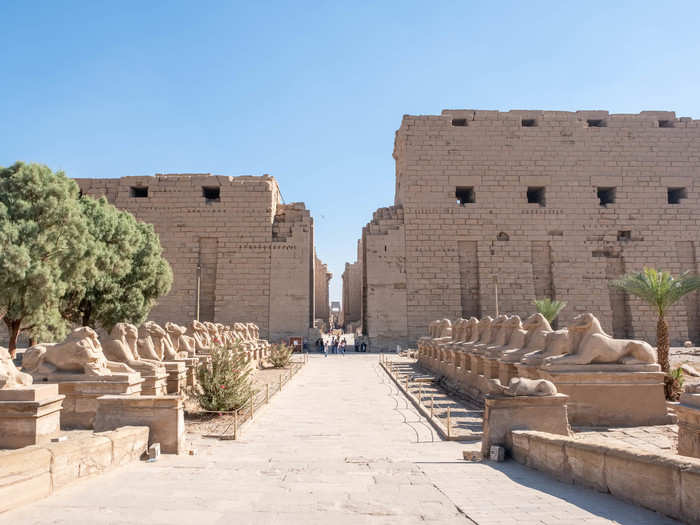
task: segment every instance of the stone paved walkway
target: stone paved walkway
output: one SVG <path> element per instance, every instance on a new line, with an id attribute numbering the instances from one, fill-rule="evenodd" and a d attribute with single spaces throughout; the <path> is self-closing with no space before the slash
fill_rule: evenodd
<path id="1" fill-rule="evenodd" d="M 239 442 L 195 439 L 198 456 L 162 457 L 157 463 L 136 463 L 100 477 L 81 482 L 49 498 L 0 516 L 0 524 L 124 524 L 128 523 L 189 524 L 409 524 L 430 522 L 444 524 L 522 524 L 621 523 L 630 524 L 675 523 L 658 515 L 584 488 L 563 484 L 512 462 L 497 464 L 466 463 L 460 459 L 464 444 L 439 441 L 430 426 L 420 418 L 379 368 L 376 354 L 315 357 L 255 420 Z"/>

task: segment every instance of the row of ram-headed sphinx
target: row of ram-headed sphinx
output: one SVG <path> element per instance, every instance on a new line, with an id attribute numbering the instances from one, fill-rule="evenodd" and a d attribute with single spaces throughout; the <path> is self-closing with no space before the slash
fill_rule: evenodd
<path id="1" fill-rule="evenodd" d="M 656 349 L 644 341 L 613 338 L 604 331 L 598 319 L 591 313 L 576 315 L 564 329 L 554 330 L 544 316 L 536 312 L 523 320 L 517 315 L 500 315 L 496 317 L 458 319 L 454 324 L 448 319 L 434 320 L 428 327 L 429 335 L 418 340 L 418 360 L 420 365 L 442 376 L 474 398 L 481 399 L 484 395 L 502 393 L 513 378 L 545 379 L 553 382 L 559 390 L 578 398 L 572 399 L 574 416 L 583 424 L 587 423 L 657 421 L 666 420 L 663 392 L 663 376 L 657 363 Z M 610 415 L 637 402 L 635 395 L 648 399 L 652 414 L 643 413 L 619 418 Z M 605 399 L 599 402 L 598 397 L 616 395 L 628 397 L 617 406 Z"/>
<path id="2" fill-rule="evenodd" d="M 163 327 L 152 321 L 145 322 L 140 327 L 127 323 L 117 323 L 110 332 L 102 331 L 98 332 L 89 327 L 74 328 L 66 339 L 59 343 L 47 343 L 34 345 L 23 352 L 22 373 L 12 367 L 7 350 L 1 349 L 4 364 L 0 374 L 0 385 L 26 384 L 29 376 L 42 381 L 50 381 L 65 376 L 110 376 L 116 373 L 138 373 L 144 378 L 154 379 L 146 382 L 143 394 L 156 395 L 175 392 L 158 387 L 150 388 L 148 383 L 158 383 L 157 379 L 187 371 L 187 383 L 192 386 L 197 363 L 208 359 L 208 355 L 215 345 L 246 352 L 248 361 L 257 363 L 267 357 L 270 345 L 267 341 L 259 339 L 259 328 L 253 324 L 236 323 L 232 326 L 208 322 L 204 323 L 194 320 L 185 327 L 168 321 Z"/>

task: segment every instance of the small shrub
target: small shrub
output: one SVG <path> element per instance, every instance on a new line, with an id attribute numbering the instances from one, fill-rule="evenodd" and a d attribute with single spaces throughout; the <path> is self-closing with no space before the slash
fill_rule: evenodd
<path id="1" fill-rule="evenodd" d="M 549 298 L 537 299 L 532 302 L 536 307 L 537 311 L 545 317 L 549 323 L 552 323 L 558 316 L 561 311 L 566 305 L 567 303 L 563 301 L 552 300 Z"/>
<path id="2" fill-rule="evenodd" d="M 669 377 L 667 381 L 669 384 L 667 388 L 670 395 L 668 396 L 670 400 L 677 401 L 680 397 L 681 392 L 682 392 L 685 379 L 684 378 L 684 373 L 682 368 L 678 367 L 670 371 Z"/>
<path id="3" fill-rule="evenodd" d="M 293 351 L 293 348 L 287 345 L 283 344 L 277 344 L 271 346 L 270 353 L 270 361 L 274 368 L 282 368 L 287 367 L 291 363 L 291 359 Z"/>
<path id="4" fill-rule="evenodd" d="M 250 375 L 251 371 L 246 362 L 246 354 L 236 346 L 232 349 L 226 348 L 216 344 L 211 351 L 211 363 L 202 363 L 198 365 L 197 370 L 198 385 L 192 390 L 192 394 L 202 409 L 214 411 L 229 411 L 238 409 L 246 403 L 253 392 Z"/>

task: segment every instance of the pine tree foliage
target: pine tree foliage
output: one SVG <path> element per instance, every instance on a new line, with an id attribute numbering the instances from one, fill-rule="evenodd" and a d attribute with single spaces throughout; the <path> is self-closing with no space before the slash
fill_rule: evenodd
<path id="1" fill-rule="evenodd" d="M 197 401 L 202 409 L 213 411 L 227 411 L 236 410 L 244 405 L 250 398 L 253 391 L 252 380 L 250 376 L 251 371 L 246 361 L 246 354 L 237 344 L 232 349 L 216 344 L 211 351 L 211 363 L 202 363 L 198 365 L 197 370 L 198 385 L 192 390 L 192 395 Z"/>
<path id="2" fill-rule="evenodd" d="M 93 326 L 99 323 L 109 330 L 118 322 L 142 323 L 158 298 L 168 292 L 172 283 L 172 271 L 164 258 L 158 237 L 152 226 L 138 221 L 129 212 L 117 210 L 104 199 L 81 198 L 77 184 L 62 172 L 53 172 L 44 165 L 17 163 L 8 168 L 0 168 L 0 311 L 10 334 L 9 351 L 14 355 L 18 335 L 25 331 L 34 341 L 49 342 L 63 338 L 71 323 Z"/>
<path id="3" fill-rule="evenodd" d="M 65 176 L 63 172 L 53 172 L 44 165 L 17 163 L 8 168 L 0 168 L 0 309 L 7 310 L 3 319 L 10 334 L 9 349 L 13 355 L 19 333 L 26 330 L 34 339 L 50 334 L 58 338 L 65 334 L 68 327 L 58 310 L 60 300 L 68 291 L 78 276 L 88 271 L 92 265 L 87 225 L 78 204 L 78 188 L 76 183 Z"/>
<path id="4" fill-rule="evenodd" d="M 157 298 L 168 293 L 172 283 L 172 270 L 161 254 L 162 250 L 159 239 L 151 226 L 136 220 L 134 216 L 111 205 L 104 198 L 96 199 L 84 196 L 80 200 L 82 212 L 86 218 L 94 252 L 94 270 L 83 277 L 64 298 L 63 315 L 72 322 L 88 326 L 99 324 L 109 330 L 118 322 L 142 323 L 147 317 Z"/>

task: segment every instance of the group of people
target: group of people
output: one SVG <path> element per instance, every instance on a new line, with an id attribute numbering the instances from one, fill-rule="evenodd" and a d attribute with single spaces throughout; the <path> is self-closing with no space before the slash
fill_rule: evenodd
<path id="1" fill-rule="evenodd" d="M 316 343 L 316 345 L 324 354 L 327 358 L 329 352 L 333 354 L 340 354 L 344 356 L 347 345 L 346 338 L 342 337 L 332 336 L 329 342 L 325 342 L 323 338 L 319 338 Z M 367 344 L 363 341 L 361 342 L 355 337 L 354 348 L 354 352 L 367 352 Z"/>
<path id="2" fill-rule="evenodd" d="M 346 341 L 344 337 L 339 338 L 337 337 L 332 337 L 329 343 L 322 341 L 321 343 L 324 354 L 327 358 L 330 348 L 330 353 L 335 354 L 339 354 L 344 355 L 346 347 Z"/>

